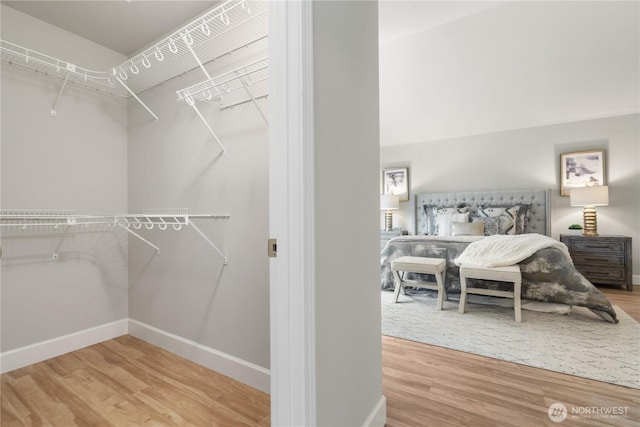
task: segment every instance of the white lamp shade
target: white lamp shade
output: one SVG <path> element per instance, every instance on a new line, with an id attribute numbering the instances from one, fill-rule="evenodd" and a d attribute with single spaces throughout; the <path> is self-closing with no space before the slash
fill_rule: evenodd
<path id="1" fill-rule="evenodd" d="M 608 186 L 596 186 L 592 187 L 572 188 L 570 192 L 570 206 L 605 206 L 609 204 L 609 197 Z"/>
<path id="2" fill-rule="evenodd" d="M 399 196 L 395 195 L 381 195 L 380 198 L 380 209 L 383 210 L 392 210 L 399 209 Z"/>

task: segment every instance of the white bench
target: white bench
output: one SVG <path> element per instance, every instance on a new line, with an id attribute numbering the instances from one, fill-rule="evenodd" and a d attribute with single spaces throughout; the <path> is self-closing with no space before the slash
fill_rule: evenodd
<path id="1" fill-rule="evenodd" d="M 460 267 L 461 292 L 459 306 L 459 313 L 464 313 L 467 299 L 467 294 L 474 294 L 506 297 L 514 299 L 514 304 L 515 318 L 516 322 L 521 322 L 521 274 L 519 266 L 514 265 L 510 266 L 490 267 Z M 512 282 L 514 287 L 513 292 L 469 287 L 466 281 L 469 278 L 508 282 Z"/>
<path id="2" fill-rule="evenodd" d="M 394 277 L 395 290 L 394 293 L 394 303 L 396 303 L 401 289 L 406 296 L 405 285 L 412 286 L 418 288 L 424 288 L 438 291 L 437 302 L 438 309 L 443 310 L 443 303 L 446 293 L 444 286 L 446 260 L 438 258 L 417 257 L 411 256 L 403 256 L 396 259 L 391 262 L 391 267 Z M 408 272 L 414 273 L 431 274 L 435 275 L 436 282 L 430 282 L 414 280 L 404 280 L 404 274 Z"/>

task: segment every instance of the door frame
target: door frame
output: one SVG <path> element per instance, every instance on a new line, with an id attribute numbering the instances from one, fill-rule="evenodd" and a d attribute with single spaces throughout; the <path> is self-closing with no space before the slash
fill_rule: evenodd
<path id="1" fill-rule="evenodd" d="M 313 75 L 313 3 L 309 1 L 276 1 L 269 3 L 269 55 L 270 59 L 269 142 L 269 219 L 270 237 L 277 239 L 277 257 L 270 259 L 271 422 L 273 426 L 296 425 L 315 426 L 316 422 L 315 304 L 314 239 L 314 120 Z"/>

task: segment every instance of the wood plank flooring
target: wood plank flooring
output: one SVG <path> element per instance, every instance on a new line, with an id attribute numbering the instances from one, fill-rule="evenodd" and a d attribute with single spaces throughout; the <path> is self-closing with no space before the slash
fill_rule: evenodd
<path id="1" fill-rule="evenodd" d="M 608 287 L 600 284 L 599 290 L 604 293 L 613 305 L 617 305 L 633 318 L 639 322 L 640 322 L 640 286 L 634 286 L 634 291 L 630 292 L 623 288 L 619 287 Z"/>
<path id="2" fill-rule="evenodd" d="M 268 395 L 130 336 L 124 336 L 1 375 L 0 426 L 49 426 L 60 427 L 83 426 L 270 426 Z M 387 399 L 387 427 L 460 426 L 496 427 L 507 426 L 640 426 L 640 391 L 595 381 L 390 337 L 383 336 L 383 392 Z M 558 424 L 551 422 L 546 409 L 554 402 L 564 402 L 569 407 L 628 408 L 626 418 L 599 418 L 571 417 Z M 640 292 L 601 288 L 612 302 L 640 322 Z"/>
<path id="3" fill-rule="evenodd" d="M 551 426 L 640 426 L 640 390 L 595 381 L 475 355 L 409 341 L 392 337 L 383 336 L 383 392 L 387 399 L 387 427 L 430 426 L 526 427 Z M 640 293 L 637 288 L 634 292 L 615 288 L 600 288 L 612 302 L 640 322 Z M 614 418 L 571 416 L 572 407 L 581 408 L 627 408 L 626 418 Z M 557 401 L 566 405 L 570 416 L 561 423 L 555 423 L 550 420 L 547 413 L 548 407 Z"/>
<path id="4" fill-rule="evenodd" d="M 1 379 L 1 414 L 0 422 L 2 426 L 50 426 L 59 427 L 86 426 L 208 426 L 270 426 L 270 396 L 266 394 L 131 336 L 127 335 L 4 374 Z"/>

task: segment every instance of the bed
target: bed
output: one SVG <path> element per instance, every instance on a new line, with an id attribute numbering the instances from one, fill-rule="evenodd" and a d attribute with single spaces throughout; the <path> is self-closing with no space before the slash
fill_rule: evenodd
<path id="1" fill-rule="evenodd" d="M 470 192 L 426 193 L 415 195 L 415 225 L 416 235 L 395 237 L 388 242 L 381 255 L 381 289 L 391 290 L 394 286 L 390 265 L 392 260 L 401 256 L 420 256 L 446 259 L 447 265 L 445 279 L 445 286 L 449 294 L 460 293 L 459 267 L 456 263 L 470 245 L 477 245 L 490 240 L 486 236 L 500 235 L 499 240 L 519 240 L 533 234 L 550 236 L 550 189 L 530 189 L 525 190 L 505 190 Z M 605 321 L 617 323 L 616 312 L 605 295 L 576 270 L 564 246 L 554 241 L 555 246 L 544 247 L 518 262 L 522 273 L 522 299 L 538 303 L 542 307 L 562 307 L 581 306 L 586 307 Z M 480 280 L 473 280 L 473 286 L 499 290 L 507 290 L 505 283 Z M 415 274 L 408 279 L 431 279 Z"/>

